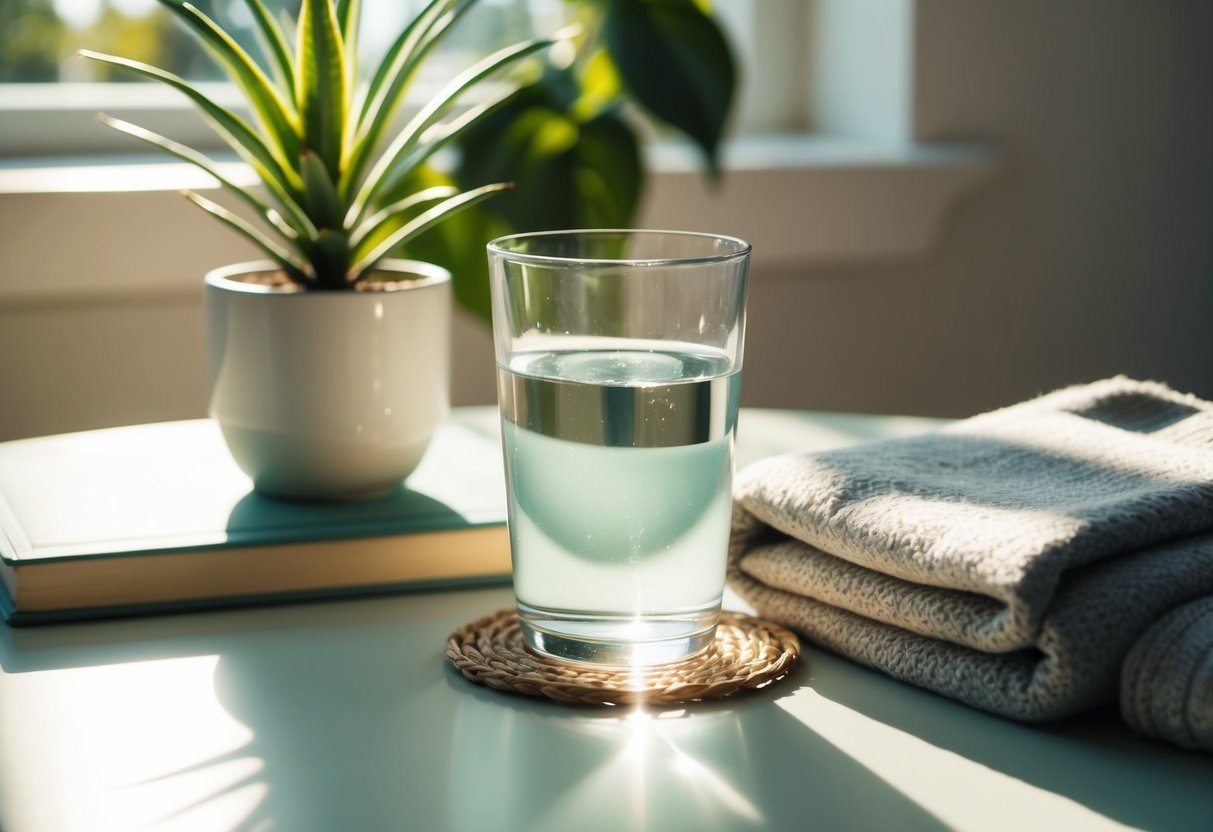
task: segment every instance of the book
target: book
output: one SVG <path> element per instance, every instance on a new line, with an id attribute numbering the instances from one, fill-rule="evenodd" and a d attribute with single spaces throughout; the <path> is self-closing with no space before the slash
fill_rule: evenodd
<path id="1" fill-rule="evenodd" d="M 0 443 L 0 615 L 12 625 L 468 584 L 507 583 L 511 572 L 503 465 L 495 408 L 456 409 L 438 429 L 421 464 L 398 490 L 374 499 L 342 503 L 295 503 L 261 497 L 230 457 L 217 424 L 210 420 L 191 420 L 106 429 Z"/>

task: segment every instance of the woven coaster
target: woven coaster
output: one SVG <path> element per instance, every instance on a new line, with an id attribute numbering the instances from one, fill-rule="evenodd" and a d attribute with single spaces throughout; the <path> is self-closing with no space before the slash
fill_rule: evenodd
<path id="1" fill-rule="evenodd" d="M 448 639 L 446 657 L 467 679 L 501 691 L 547 698 L 567 704 L 618 705 L 645 703 L 672 704 L 727 696 L 741 690 L 762 688 L 786 676 L 799 656 L 799 641 L 791 632 L 770 622 L 735 612 L 722 611 L 714 642 L 704 652 L 677 664 L 641 669 L 588 666 L 539 655 L 526 648 L 514 609 L 504 609 L 458 628 Z"/>

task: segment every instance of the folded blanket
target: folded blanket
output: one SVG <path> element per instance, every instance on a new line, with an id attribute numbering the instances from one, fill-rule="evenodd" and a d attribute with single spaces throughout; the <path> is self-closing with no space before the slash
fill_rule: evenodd
<path id="1" fill-rule="evenodd" d="M 812 641 L 891 675 L 996 713 L 1025 720 L 1052 719 L 1116 700 L 1123 658 L 1140 635 L 1167 611 L 1213 592 L 1213 405 L 1155 384 L 1120 377 L 1062 391 L 957 423 L 935 433 L 808 455 L 787 455 L 754 463 L 737 478 L 729 582 L 760 614 L 804 632 Z"/>
<path id="2" fill-rule="evenodd" d="M 1147 630 L 1130 651 L 1124 662 L 1121 680 L 1121 713 L 1128 724 L 1142 733 L 1168 740 L 1180 746 L 1213 752 L 1213 597 L 1208 597 L 1172 611 Z"/>

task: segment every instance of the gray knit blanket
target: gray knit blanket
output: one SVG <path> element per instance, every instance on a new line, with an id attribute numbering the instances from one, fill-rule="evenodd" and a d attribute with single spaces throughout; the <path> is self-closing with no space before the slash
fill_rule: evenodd
<path id="1" fill-rule="evenodd" d="M 931 434 L 811 454 L 779 456 L 755 463 L 738 476 L 730 552 L 729 583 L 759 614 L 798 630 L 818 645 L 906 681 L 1001 715 L 1028 721 L 1051 720 L 1117 700 L 1124 657 L 1148 628 L 1170 611 L 1213 593 L 1213 405 L 1155 384 L 1118 377 L 1054 393 L 951 425 Z"/>

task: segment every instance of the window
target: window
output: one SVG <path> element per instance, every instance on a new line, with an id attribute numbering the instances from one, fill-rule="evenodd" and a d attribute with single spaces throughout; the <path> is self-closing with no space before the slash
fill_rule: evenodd
<path id="1" fill-rule="evenodd" d="M 80 47 L 112 52 L 147 61 L 192 79 L 209 79 L 219 86 L 221 75 L 189 35 L 180 29 L 155 0 L 1 0 L 0 5 L 0 156 L 19 157 L 106 153 L 138 153 L 128 138 L 98 126 L 93 117 L 99 109 L 199 147 L 221 147 L 215 135 L 193 115 L 192 107 L 180 94 L 156 84 L 135 82 L 74 56 Z M 713 11 L 730 36 L 742 71 L 734 131 L 753 133 L 804 131 L 809 125 L 806 75 L 813 8 L 826 0 L 716 0 Z M 539 32 L 555 31 L 563 24 L 569 3 L 564 0 L 480 0 L 423 69 L 435 84 L 489 50 Z M 369 60 L 381 55 L 406 21 L 424 5 L 424 0 L 363 0 L 362 45 Z M 252 22 L 243 0 L 194 0 L 195 5 L 227 26 L 246 22 L 234 35 L 252 51 L 256 48 Z M 206 91 L 222 103 L 238 107 L 240 97 L 217 86 Z M 289 13 L 298 8 L 299 0 L 265 0 L 272 9 Z M 902 5 L 908 0 L 880 0 Z"/>
<path id="2" fill-rule="evenodd" d="M 0 14 L 0 155 L 35 156 L 139 151 L 129 140 L 92 122 L 99 109 L 202 148 L 222 146 L 217 137 L 193 115 L 192 107 L 181 95 L 158 84 L 139 81 L 128 73 L 76 57 L 77 50 L 87 48 L 151 63 L 193 81 L 210 82 L 206 93 L 227 106 L 240 107 L 240 97 L 228 90 L 222 74 L 191 35 L 178 25 L 155 0 L 2 0 Z M 563 24 L 565 13 L 562 0 L 483 0 L 451 30 L 438 51 L 428 57 L 416 82 L 421 86 L 441 83 L 488 52 L 540 32 L 554 31 Z M 407 22 L 425 5 L 425 0 L 363 0 L 359 41 L 368 66 L 382 56 Z M 199 9 L 216 20 L 253 54 L 259 54 L 253 19 L 243 0 L 192 0 Z M 296 14 L 301 0 L 265 0 L 273 14 Z"/>
<path id="3" fill-rule="evenodd" d="M 74 53 L 83 47 L 113 53 L 155 64 L 191 80 L 219 80 L 223 77 L 191 36 L 175 24 L 168 12 L 154 0 L 6 0 L 0 15 L 0 82 L 122 82 L 130 78 L 106 66 L 75 60 Z M 562 18 L 561 0 L 482 0 L 476 12 L 463 18 L 445 43 L 445 52 L 427 70 L 436 76 L 469 53 L 481 53 L 525 38 L 530 32 L 541 31 Z M 383 54 L 404 23 L 424 7 L 424 0 L 363 0 L 360 44 L 370 60 Z M 256 35 L 252 15 L 242 0 L 194 0 L 193 5 L 223 25 L 250 53 L 256 51 Z M 295 16 L 301 0 L 265 0 L 268 10 L 277 16 Z"/>

